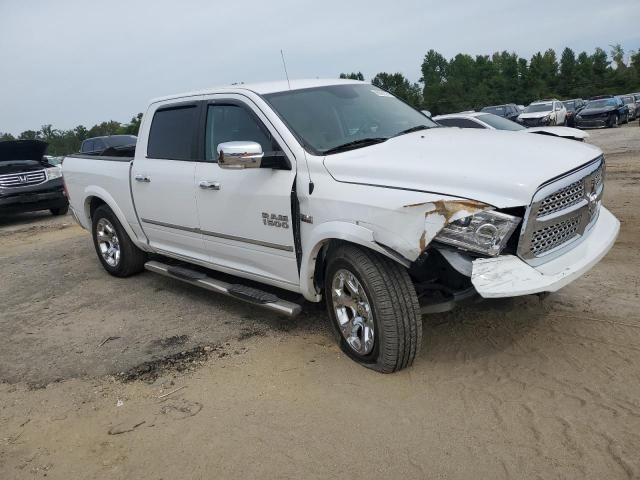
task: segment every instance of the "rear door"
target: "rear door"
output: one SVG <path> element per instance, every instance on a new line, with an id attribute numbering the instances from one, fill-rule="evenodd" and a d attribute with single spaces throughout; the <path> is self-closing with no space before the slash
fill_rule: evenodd
<path id="1" fill-rule="evenodd" d="M 196 195 L 203 239 L 212 263 L 229 271 L 277 284 L 300 285 L 294 243 L 294 228 L 292 216 L 292 191 L 296 174 L 296 165 L 291 153 L 286 150 L 283 141 L 268 120 L 252 101 L 241 95 L 214 95 L 204 103 L 204 162 L 196 164 Z M 260 143 L 266 156 L 271 152 L 284 150 L 290 165 L 289 169 L 254 168 L 242 169 L 222 169 L 217 162 L 217 144 L 231 141 L 254 141 Z M 200 183 L 216 187 L 200 188 Z"/>
<path id="2" fill-rule="evenodd" d="M 195 174 L 198 145 L 201 103 L 194 101 L 161 105 L 155 109 L 150 126 L 145 125 L 146 132 L 140 137 L 148 141 L 139 142 L 131 173 L 132 177 L 131 183 L 134 202 L 137 213 L 151 246 L 158 250 L 186 257 L 205 259 L 206 255 L 199 230 L 199 222 L 195 196 Z"/>

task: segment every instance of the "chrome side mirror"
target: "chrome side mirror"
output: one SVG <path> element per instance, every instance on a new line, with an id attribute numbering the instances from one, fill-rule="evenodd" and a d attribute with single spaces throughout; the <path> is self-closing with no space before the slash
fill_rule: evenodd
<path id="1" fill-rule="evenodd" d="M 229 142 L 220 143 L 217 147 L 218 163 L 221 168 L 233 169 L 256 168 L 260 168 L 264 154 L 259 143 L 251 141 L 233 141 Z"/>

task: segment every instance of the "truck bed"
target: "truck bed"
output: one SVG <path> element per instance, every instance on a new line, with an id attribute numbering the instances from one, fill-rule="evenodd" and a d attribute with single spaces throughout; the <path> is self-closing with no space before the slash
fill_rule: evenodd
<path id="1" fill-rule="evenodd" d="M 91 230 L 90 210 L 92 199 L 94 195 L 104 200 L 114 212 L 134 241 L 145 242 L 146 238 L 140 226 L 136 215 L 131 193 L 130 180 L 130 174 L 133 157 L 129 156 L 73 154 L 66 157 L 63 162 L 63 173 L 70 200 L 70 205 L 80 224 L 86 229 Z"/>

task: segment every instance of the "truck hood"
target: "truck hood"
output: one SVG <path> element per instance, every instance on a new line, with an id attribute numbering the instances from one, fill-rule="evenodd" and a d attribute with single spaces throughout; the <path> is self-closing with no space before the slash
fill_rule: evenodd
<path id="1" fill-rule="evenodd" d="M 541 184 L 589 162 L 603 153 L 597 148 L 590 145 L 542 135 L 513 135 L 513 132 L 449 128 L 435 128 L 393 138 L 372 146 L 324 157 L 324 165 L 333 178 L 338 181 L 371 186 L 404 189 L 435 193 L 480 201 L 501 208 L 528 205 L 533 195 Z"/>

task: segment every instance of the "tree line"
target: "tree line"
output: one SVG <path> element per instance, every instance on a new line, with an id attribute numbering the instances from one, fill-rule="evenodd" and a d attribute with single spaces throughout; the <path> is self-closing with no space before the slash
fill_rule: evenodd
<path id="1" fill-rule="evenodd" d="M 640 91 L 640 50 L 631 52 L 627 60 L 623 49 L 619 44 L 612 46 L 609 54 L 601 48 L 596 48 L 592 54 L 582 52 L 577 55 L 571 48 L 565 48 L 559 58 L 553 49 L 535 53 L 529 61 L 513 52 L 502 51 L 489 55 L 470 55 L 461 53 L 448 60 L 440 53 L 432 49 L 427 52 L 421 64 L 422 77 L 416 82 L 412 82 L 400 73 L 379 73 L 371 79 L 372 83 L 392 93 L 417 108 L 430 110 L 434 115 L 467 110 L 477 110 L 485 106 L 508 103 L 528 104 L 537 99 L 550 98 L 585 98 L 605 94 L 621 94 Z M 364 80 L 363 73 L 341 73 L 339 77 Z"/>
<path id="2" fill-rule="evenodd" d="M 627 61 L 623 48 L 619 45 L 612 45 L 609 53 L 598 47 L 591 55 L 584 51 L 577 55 L 571 48 L 565 48 L 559 58 L 553 49 L 535 53 L 529 61 L 513 52 L 502 51 L 489 55 L 470 55 L 461 53 L 448 60 L 440 53 L 431 48 L 424 57 L 421 67 L 422 77 L 416 82 L 412 82 L 400 73 L 380 72 L 371 79 L 372 83 L 392 93 L 417 108 L 430 110 L 434 115 L 472 109 L 477 110 L 485 106 L 506 103 L 527 104 L 537 99 L 548 98 L 586 98 L 601 94 L 619 94 L 640 91 L 640 51 L 631 52 Z M 57 130 L 50 124 L 42 126 L 40 130 L 27 130 L 18 135 L 17 139 L 42 139 L 49 143 L 48 153 L 52 155 L 63 155 L 78 151 L 83 140 L 90 137 L 119 134 L 137 134 L 142 116 L 140 112 L 125 124 L 113 120 L 100 123 L 88 129 L 82 125 L 69 130 Z M 339 74 L 340 78 L 365 79 L 361 72 Z M 16 139 L 13 135 L 0 132 L 0 141 Z"/>

